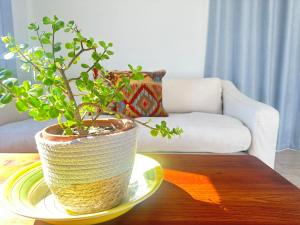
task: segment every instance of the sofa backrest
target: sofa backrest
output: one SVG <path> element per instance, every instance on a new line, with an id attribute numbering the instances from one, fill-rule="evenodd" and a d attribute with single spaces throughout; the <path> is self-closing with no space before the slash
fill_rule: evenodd
<path id="1" fill-rule="evenodd" d="M 8 123 L 14 122 L 27 119 L 28 117 L 27 113 L 21 113 L 17 111 L 15 106 L 15 102 L 12 102 L 2 108 L 0 108 L 0 125 L 2 125 Z"/>
<path id="2" fill-rule="evenodd" d="M 164 78 L 162 82 L 162 89 L 163 105 L 166 111 L 172 113 L 202 112 L 211 113 L 222 114 L 222 89 L 221 80 L 218 78 L 193 78 L 189 79 L 177 78 Z"/>

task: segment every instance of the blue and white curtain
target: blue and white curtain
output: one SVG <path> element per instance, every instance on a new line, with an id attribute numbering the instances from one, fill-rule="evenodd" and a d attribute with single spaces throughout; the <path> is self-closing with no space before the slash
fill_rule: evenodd
<path id="1" fill-rule="evenodd" d="M 271 105 L 280 111 L 280 126 L 277 149 L 283 149 L 287 148 L 300 149 L 300 0 L 210 0 L 208 35 L 207 44 L 205 70 L 206 77 L 215 76 L 233 81 L 242 92 L 253 98 Z"/>
<path id="2" fill-rule="evenodd" d="M 13 35 L 13 24 L 12 15 L 11 0 L 0 0 L 0 36 L 3 36 L 9 34 Z M 4 67 L 9 69 L 15 71 L 16 68 L 16 64 L 14 60 L 11 60 L 7 61 L 3 59 L 3 56 L 5 52 L 5 48 L 2 42 L 0 42 L 0 67 Z"/>

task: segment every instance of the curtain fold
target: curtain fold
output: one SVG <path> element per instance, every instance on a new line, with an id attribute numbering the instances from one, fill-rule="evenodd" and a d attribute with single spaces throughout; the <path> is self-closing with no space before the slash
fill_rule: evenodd
<path id="1" fill-rule="evenodd" d="M 211 77 L 215 76 L 233 81 L 241 91 L 250 97 L 273 106 L 280 111 L 280 125 L 277 149 L 283 149 L 287 148 L 300 149 L 300 0 L 210 0 L 209 19 L 206 54 L 205 71 L 206 77 Z"/>
<path id="2" fill-rule="evenodd" d="M 11 0 L 0 0 L 0 36 L 4 36 L 8 34 L 14 35 L 13 34 L 13 24 L 12 13 Z M 4 55 L 6 51 L 5 47 L 1 41 L 0 42 L 0 67 L 8 68 L 9 69 L 15 72 L 16 72 L 16 63 L 14 59 L 8 61 L 3 59 L 3 55 Z"/>

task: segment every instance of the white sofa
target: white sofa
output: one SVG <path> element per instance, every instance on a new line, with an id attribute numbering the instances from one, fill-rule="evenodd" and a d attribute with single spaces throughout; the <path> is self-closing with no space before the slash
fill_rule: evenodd
<path id="1" fill-rule="evenodd" d="M 251 99 L 242 94 L 230 81 L 223 81 L 217 78 L 177 79 L 167 79 L 163 79 L 163 103 L 164 107 L 169 114 L 169 117 L 152 117 L 153 123 L 163 120 L 167 121 L 170 127 L 178 126 L 184 129 L 184 134 L 180 137 L 176 137 L 170 140 L 158 137 L 154 138 L 149 135 L 149 130 L 141 126 L 138 133 L 138 151 L 143 152 L 193 152 L 234 153 L 244 151 L 259 158 L 273 169 L 274 165 L 279 118 L 279 114 L 275 109 L 269 106 Z M 13 106 L 9 106 L 0 110 L 0 152 L 35 152 L 36 150 L 34 139 L 34 134 L 46 126 L 57 121 L 36 122 L 13 110 Z M 145 121 L 150 118 L 139 118 Z"/>

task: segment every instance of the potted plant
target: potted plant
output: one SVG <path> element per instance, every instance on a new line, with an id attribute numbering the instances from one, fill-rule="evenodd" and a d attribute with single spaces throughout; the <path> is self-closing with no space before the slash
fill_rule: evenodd
<path id="1" fill-rule="evenodd" d="M 12 36 L 2 36 L 2 41 L 8 50 L 7 59 L 15 56 L 22 62 L 21 69 L 34 74 L 33 79 L 27 79 L 21 83 L 6 69 L 0 69 L 0 107 L 14 100 L 18 111 L 27 113 L 37 121 L 44 121 L 57 118 L 58 123 L 48 127 L 37 133 L 35 137 L 41 159 L 44 176 L 46 182 L 52 192 L 65 209 L 78 214 L 95 212 L 111 208 L 119 204 L 127 189 L 135 154 L 137 123 L 148 127 L 153 136 L 159 135 L 170 138 L 182 134 L 182 129 L 178 128 L 169 129 L 165 121 L 155 126 L 126 116 L 116 111 L 111 107 L 111 103 L 121 101 L 124 97 L 121 90 L 125 89 L 130 91 L 130 80 L 143 80 L 142 66 L 129 66 L 132 76 L 121 76 L 118 83 L 111 82 L 108 71 L 103 67 L 102 62 L 109 59 L 113 53 L 111 49 L 113 44 L 102 41 L 96 42 L 94 38 L 86 38 L 72 20 L 66 23 L 55 16 L 51 18 L 45 16 L 42 21 L 47 30 L 43 32 L 37 23 L 31 23 L 27 28 L 35 34 L 30 38 L 37 42 L 38 46 L 30 47 L 26 44 L 18 44 Z M 57 41 L 57 33 L 63 31 L 72 37 L 69 42 L 63 44 Z M 81 54 L 88 54 L 92 57 L 90 63 L 83 63 L 80 59 Z M 77 63 L 76 76 L 70 77 L 69 70 Z M 103 114 L 113 115 L 113 118 L 99 118 Z"/>

